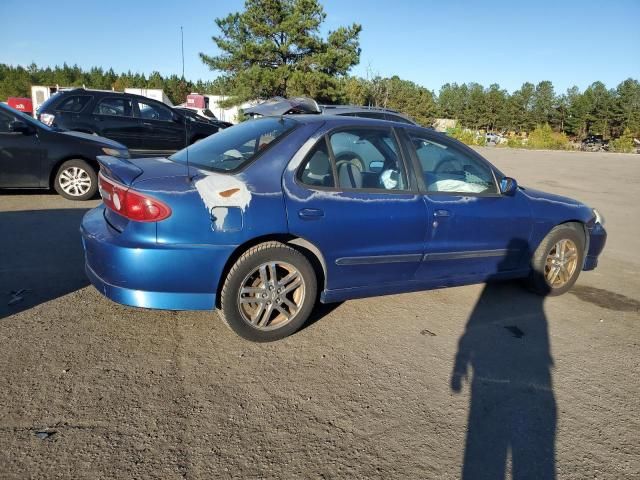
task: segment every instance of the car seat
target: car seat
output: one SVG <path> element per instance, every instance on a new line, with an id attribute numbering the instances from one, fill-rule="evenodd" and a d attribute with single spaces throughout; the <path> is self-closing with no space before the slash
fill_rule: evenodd
<path id="1" fill-rule="evenodd" d="M 301 177 L 302 180 L 305 184 L 317 186 L 329 186 L 331 178 L 329 157 L 326 152 L 319 150 L 314 153 L 314 154 L 309 161 L 306 167 L 303 171 Z"/>
<path id="2" fill-rule="evenodd" d="M 341 187 L 354 188 L 362 188 L 362 173 L 359 167 L 358 167 L 352 163 L 347 162 L 340 165 L 338 170 L 339 184 Z"/>

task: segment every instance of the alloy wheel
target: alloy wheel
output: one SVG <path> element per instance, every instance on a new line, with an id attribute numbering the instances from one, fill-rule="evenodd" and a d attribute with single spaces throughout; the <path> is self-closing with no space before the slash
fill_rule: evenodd
<path id="1" fill-rule="evenodd" d="M 575 243 L 569 239 L 562 239 L 553 246 L 547 255 L 545 267 L 545 278 L 548 284 L 552 288 L 561 288 L 568 283 L 576 271 L 578 259 L 578 251 Z"/>
<path id="2" fill-rule="evenodd" d="M 91 179 L 88 172 L 80 167 L 71 166 L 60 172 L 58 181 L 61 188 L 64 192 L 71 196 L 78 197 L 86 194 L 91 189 Z"/>
<path id="3" fill-rule="evenodd" d="M 279 328 L 293 320 L 299 313 L 305 298 L 305 284 L 302 274 L 292 265 L 286 262 L 272 261 L 260 265 L 246 276 L 241 285 L 238 295 L 238 306 L 243 319 L 256 328 L 263 330 L 268 330 Z"/>

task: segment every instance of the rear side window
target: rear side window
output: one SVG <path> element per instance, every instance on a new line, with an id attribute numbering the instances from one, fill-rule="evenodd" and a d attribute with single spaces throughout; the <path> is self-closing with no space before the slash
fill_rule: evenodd
<path id="1" fill-rule="evenodd" d="M 59 111 L 77 113 L 82 111 L 91 99 L 91 96 L 83 96 L 76 95 L 63 98 L 56 108 Z"/>
<path id="2" fill-rule="evenodd" d="M 297 122 L 288 118 L 266 117 L 262 119 L 246 121 L 235 126 L 220 131 L 172 155 L 169 159 L 177 162 L 186 163 L 188 159 L 189 164 L 199 168 L 216 171 L 230 171 L 238 169 L 248 163 L 259 154 L 267 150 L 278 139 L 296 126 Z"/>
<path id="3" fill-rule="evenodd" d="M 106 97 L 99 101 L 94 113 L 102 115 L 106 115 L 126 117 L 133 117 L 132 101 L 130 99 L 123 97 Z"/>
<path id="4" fill-rule="evenodd" d="M 308 155 L 307 159 L 298 172 L 298 178 L 303 184 L 314 187 L 335 187 L 333 171 L 326 142 L 324 137 Z"/>
<path id="5" fill-rule="evenodd" d="M 168 108 L 151 102 L 147 103 L 137 101 L 140 117 L 144 119 L 152 120 L 171 121 L 173 117 L 172 112 Z"/>

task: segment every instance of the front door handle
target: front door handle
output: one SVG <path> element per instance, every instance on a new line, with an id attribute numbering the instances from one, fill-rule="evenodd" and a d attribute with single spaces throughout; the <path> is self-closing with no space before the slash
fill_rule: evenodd
<path id="1" fill-rule="evenodd" d="M 311 220 L 318 219 L 324 217 L 324 213 L 323 210 L 315 208 L 306 208 L 299 210 L 298 215 L 301 219 L 307 220 Z"/>
<path id="2" fill-rule="evenodd" d="M 446 217 L 450 216 L 450 212 L 447 210 L 440 209 L 434 211 L 434 217 Z"/>

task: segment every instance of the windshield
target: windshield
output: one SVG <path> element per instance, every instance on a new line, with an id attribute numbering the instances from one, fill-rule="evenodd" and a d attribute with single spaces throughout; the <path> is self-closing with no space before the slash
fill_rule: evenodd
<path id="1" fill-rule="evenodd" d="M 272 117 L 247 121 L 235 126 L 220 131 L 172 155 L 169 159 L 177 162 L 184 163 L 188 161 L 190 165 L 209 170 L 226 171 L 236 170 L 267 149 L 276 139 L 292 129 L 296 124 L 294 120 Z"/>

